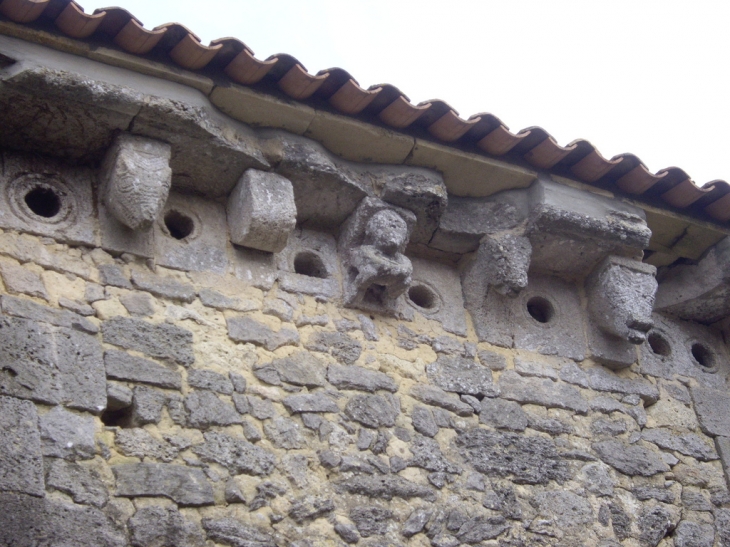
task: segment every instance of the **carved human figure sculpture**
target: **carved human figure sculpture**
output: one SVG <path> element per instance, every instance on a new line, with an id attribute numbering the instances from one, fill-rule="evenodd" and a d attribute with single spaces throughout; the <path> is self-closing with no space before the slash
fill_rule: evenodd
<path id="1" fill-rule="evenodd" d="M 587 281 L 587 285 L 590 319 L 605 333 L 637 345 L 644 342 L 649 331 L 653 325 L 652 313 L 657 287 L 655 276 L 656 268 L 638 261 L 616 256 L 609 256 L 596 268 Z"/>

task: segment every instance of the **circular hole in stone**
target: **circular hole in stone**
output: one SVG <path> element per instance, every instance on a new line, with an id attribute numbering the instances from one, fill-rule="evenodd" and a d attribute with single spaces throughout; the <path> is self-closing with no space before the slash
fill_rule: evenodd
<path id="1" fill-rule="evenodd" d="M 321 258 L 316 253 L 304 251 L 297 254 L 294 260 L 294 269 L 295 273 L 316 278 L 325 279 L 329 276 L 327 270 Z"/>
<path id="2" fill-rule="evenodd" d="M 174 210 L 169 210 L 164 217 L 164 222 L 170 236 L 178 240 L 184 239 L 193 233 L 195 226 L 193 219 L 186 215 Z"/>
<path id="3" fill-rule="evenodd" d="M 661 335 L 656 332 L 651 332 L 648 336 L 647 340 L 650 347 L 653 353 L 660 356 L 669 356 L 671 353 L 671 348 L 668 341 Z"/>
<path id="4" fill-rule="evenodd" d="M 707 347 L 700 343 L 693 343 L 691 347 L 691 353 L 696 362 L 701 366 L 707 368 L 713 368 L 715 363 L 714 354 Z"/>
<path id="5" fill-rule="evenodd" d="M 546 323 L 550 322 L 554 315 L 554 310 L 553 305 L 545 298 L 536 296 L 531 298 L 527 302 L 527 310 L 532 318 L 541 323 Z"/>
<path id="6" fill-rule="evenodd" d="M 46 218 L 52 218 L 60 212 L 61 206 L 61 201 L 58 195 L 52 189 L 45 187 L 35 187 L 25 194 L 24 200 L 29 209 L 36 215 Z"/>
<path id="7" fill-rule="evenodd" d="M 409 288 L 408 293 L 408 297 L 412 303 L 421 308 L 428 310 L 434 309 L 438 303 L 438 297 L 434 291 L 428 287 L 423 285 L 416 285 Z"/>

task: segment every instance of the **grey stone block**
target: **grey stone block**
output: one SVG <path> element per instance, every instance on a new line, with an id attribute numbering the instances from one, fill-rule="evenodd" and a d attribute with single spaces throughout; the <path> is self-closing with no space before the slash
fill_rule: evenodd
<path id="1" fill-rule="evenodd" d="M 93 246 L 96 241 L 95 233 L 96 223 L 92 196 L 95 174 L 91 169 L 67 166 L 45 157 L 5 153 L 3 173 L 0 177 L 0 227 L 51 237 L 58 241 Z"/>
<path id="2" fill-rule="evenodd" d="M 229 309 L 242 312 L 251 311 L 256 308 L 255 302 L 233 296 L 228 296 L 208 288 L 202 288 L 199 292 L 199 297 L 203 305 L 221 310 Z"/>
<path id="3" fill-rule="evenodd" d="M 47 476 L 47 486 L 71 496 L 75 503 L 103 507 L 108 499 L 108 492 L 103 482 L 95 471 L 75 463 L 70 463 L 60 459 L 52 459 L 48 467 Z"/>
<path id="4" fill-rule="evenodd" d="M 68 310 L 72 312 L 86 317 L 93 316 L 96 314 L 96 310 L 92 307 L 87 304 L 80 302 L 76 300 L 71 300 L 67 298 L 63 297 L 59 297 L 58 303 L 60 307 Z"/>
<path id="5" fill-rule="evenodd" d="M 491 432 L 484 429 L 474 428 L 459 434 L 456 440 L 456 444 L 465 459 L 478 471 L 488 476 L 509 477 L 515 484 L 547 484 L 551 479 L 561 483 L 570 479 L 571 475 L 566 461 L 561 458 L 552 440 L 542 437 L 530 437 L 511 433 Z"/>
<path id="6" fill-rule="evenodd" d="M 194 287 L 187 283 L 182 282 L 172 277 L 157 276 L 153 274 L 136 270 L 132 270 L 132 283 L 138 289 L 146 291 L 158 297 L 174 300 L 180 300 L 184 302 L 192 302 L 196 296 Z"/>
<path id="7" fill-rule="evenodd" d="M 356 340 L 346 334 L 338 332 L 315 332 L 310 337 L 305 347 L 310 350 L 329 353 L 340 362 L 348 365 L 354 363 L 360 356 L 362 352 L 362 345 Z"/>
<path id="8" fill-rule="evenodd" d="M 167 143 L 123 133 L 117 137 L 105 156 L 101 170 L 101 198 L 109 211 L 118 221 L 132 230 L 148 229 L 157 218 L 167 199 L 172 180 L 172 171 L 169 165 L 172 148 Z"/>
<path id="9" fill-rule="evenodd" d="M 411 512 L 411 513 L 404 523 L 401 529 L 401 534 L 405 537 L 409 538 L 421 532 L 429 521 L 433 512 L 425 508 L 417 508 Z"/>
<path id="10" fill-rule="evenodd" d="M 420 485 L 396 475 L 377 475 L 371 476 L 357 475 L 335 483 L 335 488 L 351 494 L 357 494 L 369 497 L 390 500 L 397 497 L 404 499 L 420 498 L 432 501 L 436 499 L 434 491 L 429 487 Z"/>
<path id="11" fill-rule="evenodd" d="M 205 543 L 205 537 L 199 525 L 192 521 L 187 519 L 174 507 L 153 506 L 139 508 L 128 522 L 130 533 L 130 541 L 134 547 L 145 547 L 153 545 L 173 545 L 177 547 L 203 547 Z"/>
<path id="12" fill-rule="evenodd" d="M 325 365 L 319 359 L 308 352 L 299 351 L 285 358 L 275 360 L 264 365 L 254 368 L 253 373 L 261 380 L 272 385 L 280 385 L 284 382 L 299 386 L 303 386 L 311 388 L 325 386 Z"/>
<path id="13" fill-rule="evenodd" d="M 48 498 L 39 498 L 20 494 L 0 493 L 0 505 L 3 509 L 0 513 L 0 545 L 19 547 L 29 547 L 39 545 L 39 541 L 55 546 L 72 545 L 80 547 L 125 547 L 128 543 L 124 533 L 101 511 L 95 507 L 81 506 Z"/>
<path id="14" fill-rule="evenodd" d="M 504 370 L 506 367 L 506 357 L 498 353 L 488 350 L 480 349 L 477 354 L 479 361 L 485 366 L 494 371 Z"/>
<path id="15" fill-rule="evenodd" d="M 221 204 L 192 195 L 183 195 L 172 191 L 158 221 L 154 226 L 155 261 L 158 265 L 185 271 L 212 272 L 222 274 L 226 272 L 228 265 L 227 246 L 228 236 L 225 211 Z"/>
<path id="16" fill-rule="evenodd" d="M 101 248 L 113 254 L 127 253 L 146 258 L 153 258 L 155 254 L 154 242 L 155 236 L 154 226 L 146 229 L 133 230 L 116 219 L 103 202 L 100 195 L 97 204 L 99 213 L 98 220 L 100 226 L 101 240 Z"/>
<path id="17" fill-rule="evenodd" d="M 252 343 L 256 345 L 262 346 L 271 351 L 286 345 L 296 345 L 299 341 L 299 335 L 297 331 L 286 327 L 281 327 L 279 331 L 275 331 L 266 325 L 246 316 L 227 318 L 228 334 L 231 339 L 237 342 Z"/>
<path id="18" fill-rule="evenodd" d="M 642 439 L 655 444 L 661 448 L 669 450 L 674 450 L 688 456 L 691 456 L 701 461 L 709 461 L 718 459 L 718 455 L 713 446 L 709 444 L 701 437 L 693 433 L 677 433 L 671 430 L 664 428 L 656 428 L 642 430 Z"/>
<path id="19" fill-rule="evenodd" d="M 254 395 L 249 395 L 245 397 L 249 406 L 249 410 L 252 416 L 260 420 L 270 419 L 276 415 L 276 411 L 271 401 L 267 399 L 263 399 Z"/>
<path id="20" fill-rule="evenodd" d="M 95 442 L 95 423 L 92 416 L 75 414 L 57 406 L 39 418 L 39 426 L 41 435 L 42 451 L 44 456 L 64 458 L 71 460 L 80 459 L 89 459 L 94 457 L 96 449 Z"/>
<path id="21" fill-rule="evenodd" d="M 408 462 L 408 466 L 417 467 L 433 472 L 455 474 L 459 474 L 463 471 L 460 466 L 451 462 L 446 458 L 441 450 L 439 443 L 435 440 L 424 436 L 416 435 L 409 448 L 413 456 Z"/>
<path id="22" fill-rule="evenodd" d="M 701 427 L 703 432 L 712 436 L 719 436 L 730 437 L 730 421 L 726 420 L 730 410 L 730 397 L 723 391 L 697 386 L 689 388 L 694 404 L 694 408 Z"/>
<path id="23" fill-rule="evenodd" d="M 166 497 L 183 506 L 195 506 L 210 505 L 214 503 L 213 491 L 203 472 L 199 469 L 177 465 L 169 464 L 137 463 L 111 466 L 117 481 L 116 495 L 123 497 L 150 497 L 161 496 Z"/>
<path id="24" fill-rule="evenodd" d="M 137 319 L 121 317 L 114 317 L 103 323 L 102 328 L 103 339 L 107 343 L 127 349 L 139 351 L 153 357 L 161 359 L 168 359 L 185 366 L 192 364 L 195 359 L 192 349 L 193 336 L 191 332 L 174 325 L 166 324 L 155 324 Z"/>
<path id="25" fill-rule="evenodd" d="M 222 374 L 207 370 L 192 369 L 188 371 L 187 380 L 189 385 L 194 388 L 205 389 L 228 395 L 233 394 L 233 385 L 229 378 Z"/>
<path id="26" fill-rule="evenodd" d="M 673 535 L 675 547 L 712 547 L 715 538 L 714 527 L 709 524 L 702 524 L 686 520 L 682 520 L 677 526 Z"/>
<path id="27" fill-rule="evenodd" d="M 114 411 L 126 408 L 132 405 L 133 397 L 133 391 L 123 384 L 116 382 L 107 382 L 107 411 Z"/>
<path id="28" fill-rule="evenodd" d="M 395 393 L 397 390 L 397 386 L 394 380 L 389 376 L 381 372 L 368 369 L 354 365 L 344 366 L 342 365 L 332 364 L 328 366 L 327 376 L 327 380 L 333 385 L 339 389 L 353 389 L 372 393 L 379 390 L 383 390 Z"/>
<path id="29" fill-rule="evenodd" d="M 227 214 L 231 240 L 235 244 L 263 251 L 275 253 L 280 251 L 286 246 L 287 240 L 296 223 L 297 210 L 294 200 L 294 194 L 291 182 L 282 176 L 274 173 L 248 169 L 243 175 L 229 196 L 227 204 Z"/>
<path id="30" fill-rule="evenodd" d="M 275 447 L 288 450 L 304 448 L 305 442 L 300 426 L 297 422 L 281 416 L 277 416 L 270 420 L 265 422 L 264 427 L 264 431 L 267 437 Z"/>
<path id="31" fill-rule="evenodd" d="M 354 523 L 358 531 L 362 537 L 381 536 L 387 532 L 389 525 L 389 521 L 393 519 L 393 513 L 389 510 L 375 506 L 356 506 L 351 509 L 349 513 L 350 520 Z"/>
<path id="32" fill-rule="evenodd" d="M 164 393 L 158 390 L 144 386 L 136 386 L 134 390 L 131 413 L 129 417 L 129 425 L 141 426 L 146 424 L 159 423 L 162 417 L 162 410 L 165 405 L 167 399 Z"/>
<path id="33" fill-rule="evenodd" d="M 94 338 L 72 329 L 56 328 L 29 320 L 4 317 L 0 319 L 0 341 L 4 349 L 0 362 L 0 393 L 29 399 L 46 404 L 64 403 L 72 407 L 97 413 L 106 406 L 106 385 L 99 342 Z"/>
<path id="34" fill-rule="evenodd" d="M 434 437 L 439 432 L 439 428 L 436 423 L 430 410 L 421 406 L 415 406 L 412 412 L 411 419 L 414 429 L 419 433 L 428 437 Z"/>
<path id="35" fill-rule="evenodd" d="M 278 275 L 275 264 L 274 255 L 261 251 L 237 247 L 233 247 L 232 264 L 234 276 L 246 283 L 265 291 L 270 290 L 277 279 Z"/>
<path id="36" fill-rule="evenodd" d="M 57 326 L 76 330 L 91 334 L 96 334 L 99 330 L 95 323 L 90 321 L 84 317 L 69 311 L 46 307 L 26 299 L 6 295 L 2 297 L 2 311 L 9 315 L 46 323 Z"/>
<path id="37" fill-rule="evenodd" d="M 640 378 L 624 378 L 617 376 L 613 373 L 601 368 L 594 368 L 587 371 L 588 384 L 593 389 L 597 391 L 607 391 L 619 393 L 625 395 L 638 395 L 648 405 L 655 403 L 659 398 L 659 391 L 656 386 L 645 380 Z"/>
<path id="38" fill-rule="evenodd" d="M 485 516 L 476 516 L 464 523 L 457 532 L 457 541 L 469 544 L 474 544 L 478 542 L 494 539 L 510 529 L 510 525 L 505 523 L 503 518 L 492 518 Z M 458 543 L 453 545 L 460 545 Z"/>
<path id="39" fill-rule="evenodd" d="M 41 439 L 37 424 L 38 418 L 35 406 L 30 401 L 23 401 L 10 397 L 0 396 L 0 429 L 3 433 L 3 440 L 0 444 L 0 491 L 7 491 L 23 493 L 38 496 L 43 496 L 45 491 L 44 484 Z"/>
<path id="40" fill-rule="evenodd" d="M 297 224 L 315 227 L 337 227 L 345 220 L 358 204 L 371 190 L 367 185 L 348 170 L 343 168 L 319 145 L 309 140 L 286 135 L 275 140 L 276 146 L 280 151 L 281 158 L 276 171 L 289 179 L 292 183 L 297 212 Z"/>
<path id="41" fill-rule="evenodd" d="M 254 527 L 246 525 L 232 518 L 227 517 L 218 519 L 208 518 L 203 518 L 202 524 L 207 534 L 207 537 L 214 542 L 243 547 L 276 547 L 277 543 L 269 534 L 264 531 Z"/>
<path id="42" fill-rule="evenodd" d="M 40 276 L 36 273 L 8 260 L 2 260 L 0 263 L 0 271 L 5 287 L 10 293 L 21 294 L 42 298 L 48 301 L 49 297 L 44 284 Z"/>
<path id="43" fill-rule="evenodd" d="M 627 445 L 615 440 L 598 441 L 592 445 L 594 450 L 602 460 L 622 473 L 632 476 L 652 476 L 658 473 L 669 471 L 669 467 L 663 460 L 661 454 L 638 445 Z"/>
<path id="44" fill-rule="evenodd" d="M 119 265 L 115 264 L 101 264 L 97 266 L 102 284 L 106 286 L 112 286 L 131 290 L 133 287 L 127 276 Z"/>
<path id="45" fill-rule="evenodd" d="M 204 432 L 205 443 L 193 447 L 193 452 L 206 462 L 217 463 L 225 467 L 234 475 L 243 474 L 258 476 L 265 476 L 270 474 L 274 469 L 276 458 L 272 453 L 243 439 L 237 438 L 218 432 Z"/>
<path id="46" fill-rule="evenodd" d="M 193 392 L 185 397 L 185 406 L 189 413 L 188 419 L 191 426 L 197 428 L 206 429 L 211 426 L 215 425 L 219 426 L 235 424 L 240 424 L 242 420 L 241 416 L 232 405 L 221 400 L 215 393 L 205 390 L 200 390 Z"/>
<path id="47" fill-rule="evenodd" d="M 485 398 L 481 401 L 481 410 L 479 414 L 480 422 L 494 427 L 500 429 L 505 429 L 513 431 L 523 431 L 528 425 L 528 416 L 517 403 L 497 398 L 493 399 Z"/>
<path id="48" fill-rule="evenodd" d="M 146 359 L 130 355 L 126 352 L 117 350 L 107 350 L 104 355 L 104 361 L 107 377 L 120 380 L 145 383 L 163 388 L 176 389 L 181 389 L 182 381 L 180 373 L 167 367 Z"/>
<path id="49" fill-rule="evenodd" d="M 339 412 L 339 408 L 332 398 L 321 392 L 316 393 L 295 395 L 284 398 L 282 402 L 290 413 L 318 412 L 319 413 L 335 413 Z"/>
<path id="50" fill-rule="evenodd" d="M 154 300 L 151 295 L 144 293 L 135 293 L 122 294 L 120 297 L 120 301 L 130 314 L 134 316 L 150 316 L 154 314 L 155 310 L 153 303 Z"/>
<path id="51" fill-rule="evenodd" d="M 351 524 L 338 521 L 334 526 L 334 530 L 342 540 L 349 544 L 355 544 L 360 540 L 360 536 L 355 526 Z"/>
<path id="52" fill-rule="evenodd" d="M 333 511 L 335 507 L 331 499 L 319 496 L 312 496 L 308 495 L 297 499 L 293 502 L 288 515 L 298 524 L 302 524 L 307 521 L 311 521 L 327 515 Z"/>
<path id="53" fill-rule="evenodd" d="M 588 491 L 599 496 L 613 496 L 616 483 L 611 476 L 607 465 L 600 463 L 592 463 L 586 465 L 581 469 L 580 474 L 583 483 Z"/>
<path id="54" fill-rule="evenodd" d="M 168 442 L 159 440 L 154 437 L 144 429 L 138 428 L 121 428 L 116 431 L 115 442 L 117 448 L 123 455 L 140 458 L 152 458 L 160 460 L 164 462 L 169 462 L 176 458 L 179 451 L 177 448 Z"/>
<path id="55" fill-rule="evenodd" d="M 453 412 L 460 416 L 466 417 L 471 416 L 474 412 L 473 408 L 469 405 L 463 402 L 455 395 L 446 392 L 439 388 L 426 385 L 414 385 L 410 391 L 410 395 L 423 403 L 434 406 L 440 407 Z"/>
<path id="56" fill-rule="evenodd" d="M 674 523 L 670 512 L 665 508 L 661 506 L 655 506 L 650 508 L 645 508 L 637 520 L 637 526 L 639 529 L 639 539 L 642 545 L 649 547 L 656 547 L 662 539 L 664 539 L 669 531 L 677 523 Z"/>
<path id="57" fill-rule="evenodd" d="M 297 229 L 290 235 L 286 248 L 276 255 L 276 261 L 279 271 L 279 286 L 282 290 L 292 293 L 311 295 L 323 300 L 327 300 L 341 294 L 339 263 L 336 241 L 331 234 L 305 229 Z"/>
<path id="58" fill-rule="evenodd" d="M 456 356 L 440 355 L 436 361 L 427 365 L 426 370 L 429 381 L 448 392 L 488 397 L 494 397 L 498 395 L 499 391 L 492 381 L 491 370 L 477 363 L 473 360 Z"/>
<path id="59" fill-rule="evenodd" d="M 571 528 L 592 523 L 594 519 L 594 515 L 591 506 L 587 500 L 571 492 L 565 491 L 548 491 L 537 494 L 534 500 L 538 508 L 539 513 L 552 519 L 559 528 L 567 530 Z"/>
<path id="60" fill-rule="evenodd" d="M 378 428 L 382 426 L 391 427 L 395 426 L 395 420 L 399 413 L 398 409 L 394 408 L 386 398 L 379 395 L 354 395 L 347 403 L 344 411 L 347 416 L 367 427 L 374 428 Z"/>
<path id="61" fill-rule="evenodd" d="M 551 408 L 560 408 L 577 412 L 581 414 L 586 414 L 590 407 L 579 391 L 572 387 L 551 381 L 534 378 L 524 378 L 512 371 L 506 371 L 501 375 L 499 385 L 503 398 L 521 403 L 535 404 Z"/>
<path id="62" fill-rule="evenodd" d="M 464 302 L 462 294 L 460 277 L 457 269 L 451 266 L 418 258 L 411 258 L 413 268 L 412 283 L 407 292 L 406 301 L 417 311 L 425 317 L 440 322 L 445 331 L 462 336 L 466 335 L 466 316 L 464 310 Z"/>

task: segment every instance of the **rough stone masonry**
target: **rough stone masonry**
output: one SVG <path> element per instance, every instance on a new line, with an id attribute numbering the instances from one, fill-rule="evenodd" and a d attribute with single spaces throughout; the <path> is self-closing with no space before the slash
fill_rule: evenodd
<path id="1" fill-rule="evenodd" d="M 0 177 L 0 546 L 157 547 L 481 546 L 714 547 L 730 545 L 730 399 L 726 319 L 730 314 L 730 242 L 722 240 L 697 261 L 658 269 L 641 261 L 651 236 L 643 209 L 617 197 L 539 177 L 531 186 L 473 198 L 450 195 L 440 172 L 411 166 L 345 162 L 313 141 L 281 130 L 251 129 L 216 112 L 198 92 L 136 74 L 119 84 L 124 69 L 60 63 L 65 57 L 3 37 L 4 47 L 24 62 L 0 80 L 3 132 Z M 29 121 L 41 117 L 53 125 L 63 117 L 63 147 Z"/>

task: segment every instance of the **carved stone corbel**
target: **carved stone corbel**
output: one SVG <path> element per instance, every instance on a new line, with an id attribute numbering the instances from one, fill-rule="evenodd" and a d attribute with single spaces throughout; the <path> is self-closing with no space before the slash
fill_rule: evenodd
<path id="1" fill-rule="evenodd" d="M 416 219 L 412 212 L 398 207 L 391 206 L 380 200 L 373 198 L 365 198 L 344 225 L 340 236 L 339 247 L 344 267 L 344 298 L 346 306 L 382 313 L 397 314 L 401 297 L 411 284 L 412 268 L 411 261 L 403 254 Z"/>
<path id="2" fill-rule="evenodd" d="M 652 313 L 657 289 L 656 270 L 654 266 L 623 257 L 609 256 L 600 263 L 586 280 L 586 292 L 588 300 L 589 331 L 589 344 L 593 357 L 610 368 L 617 369 L 626 368 L 636 361 L 636 351 L 634 346 L 642 344 L 653 325 Z"/>
<path id="3" fill-rule="evenodd" d="M 170 167 L 171 148 L 169 144 L 156 140 L 124 133 L 118 136 L 107 153 L 102 166 L 101 191 L 101 199 L 106 208 L 120 223 L 134 231 L 146 230 L 152 225 L 165 205 L 171 185 L 172 171 Z"/>

